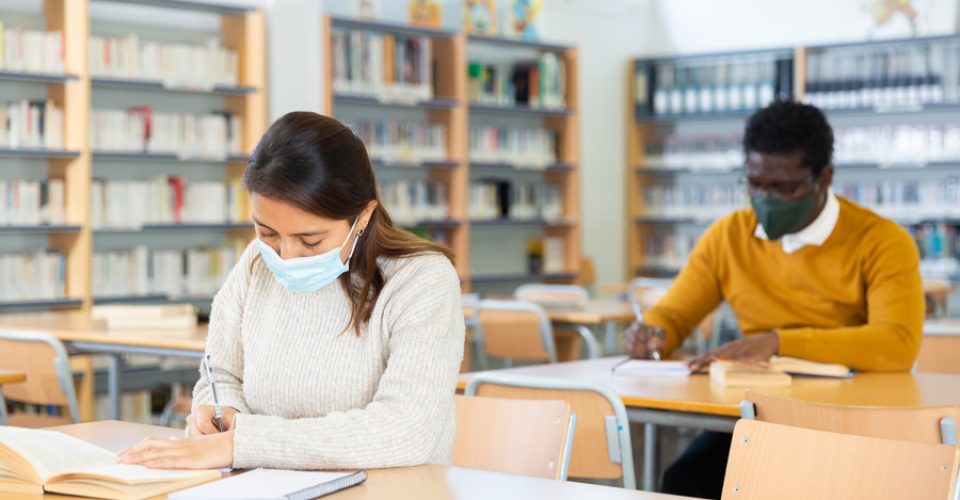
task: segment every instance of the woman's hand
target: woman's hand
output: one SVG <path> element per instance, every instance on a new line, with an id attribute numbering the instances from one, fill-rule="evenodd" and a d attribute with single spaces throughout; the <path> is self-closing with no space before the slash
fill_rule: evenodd
<path id="1" fill-rule="evenodd" d="M 779 351 L 779 338 L 776 332 L 767 333 L 750 335 L 728 343 L 720 347 L 707 352 L 700 356 L 689 361 L 688 366 L 694 372 L 706 370 L 710 363 L 714 360 L 726 360 L 748 362 L 766 362 Z"/>
<path id="2" fill-rule="evenodd" d="M 187 436 L 199 436 L 219 433 L 216 423 L 214 407 L 211 405 L 198 405 L 187 418 Z M 222 406 L 221 409 L 223 428 L 225 432 L 233 429 L 234 418 L 238 411 L 232 407 Z"/>
<path id="3" fill-rule="evenodd" d="M 220 433 L 182 439 L 171 439 L 147 438 L 131 448 L 121 451 L 117 456 L 119 463 L 143 465 L 150 468 L 163 469 L 208 469 L 230 467 L 233 462 L 233 430 Z"/>

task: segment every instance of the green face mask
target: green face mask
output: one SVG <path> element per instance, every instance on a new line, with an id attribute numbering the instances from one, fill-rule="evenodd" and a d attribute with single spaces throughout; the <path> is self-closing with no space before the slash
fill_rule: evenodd
<path id="1" fill-rule="evenodd" d="M 782 236 L 798 231 L 816 206 L 816 195 L 811 191 L 803 197 L 797 200 L 785 200 L 768 195 L 751 197 L 751 204 L 758 220 L 770 240 L 779 240 Z"/>

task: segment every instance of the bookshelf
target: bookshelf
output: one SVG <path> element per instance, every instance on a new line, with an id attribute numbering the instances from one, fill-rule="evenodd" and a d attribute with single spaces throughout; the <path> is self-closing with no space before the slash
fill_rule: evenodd
<path id="1" fill-rule="evenodd" d="M 92 271 L 95 250 L 104 245 L 111 251 L 139 244 L 171 250 L 170 239 L 188 249 L 202 244 L 194 240 L 209 241 L 208 233 L 222 234 L 225 241 L 248 240 L 253 236 L 251 223 L 150 224 L 121 230 L 94 228 L 91 217 L 91 187 L 104 168 L 108 179 L 112 169 L 126 169 L 133 173 L 123 178 L 165 175 L 167 170 L 186 171 L 197 168 L 220 169 L 213 177 L 231 178 L 241 176 L 249 154 L 266 127 L 265 27 L 263 13 L 257 9 L 178 0 L 113 0 L 109 2 L 143 6 L 145 17 L 159 12 L 182 16 L 208 16 L 219 30 L 210 36 L 218 37 L 223 48 L 236 52 L 236 85 L 190 86 L 162 80 L 92 75 L 89 37 L 97 34 L 98 19 L 91 17 L 91 5 L 101 0 L 37 0 L 46 30 L 62 32 L 64 52 L 62 73 L 0 70 L 0 83 L 35 95 L 41 88 L 49 100 L 63 111 L 63 147 L 54 149 L 0 148 L 0 170 L 8 164 L 15 174 L 28 168 L 23 165 L 45 166 L 46 178 L 64 183 L 64 222 L 46 224 L 0 226 L 0 234 L 9 234 L 8 242 L 20 242 L 21 248 L 42 247 L 64 255 L 65 291 L 63 298 L 0 301 L 0 311 L 71 308 L 88 309 L 95 301 Z M 94 150 L 91 145 L 90 113 L 102 108 L 105 94 L 127 95 L 116 107 L 125 108 L 135 105 L 156 106 L 160 111 L 179 95 L 194 102 L 208 102 L 239 117 L 243 124 L 238 141 L 243 154 L 226 154 L 219 158 L 199 157 L 174 151 L 144 152 Z M 162 302 L 180 299 L 159 293 L 132 297 L 96 296 L 96 303 L 139 302 Z M 129 25 L 117 26 L 120 21 L 110 20 L 110 29 L 134 32 L 145 28 L 132 18 Z M 147 33 L 145 39 L 170 40 L 170 33 Z"/>
<path id="2" fill-rule="evenodd" d="M 442 220 L 421 220 L 409 225 L 417 232 L 444 241 L 457 255 L 457 269 L 463 281 L 464 290 L 484 291 L 497 290 L 503 285 L 537 281 L 568 283 L 576 279 L 580 258 L 579 131 L 577 117 L 577 48 L 565 45 L 528 42 L 497 37 L 481 36 L 448 29 L 427 28 L 391 22 L 327 16 L 322 20 L 324 103 L 327 112 L 353 126 L 378 114 L 407 123 L 416 117 L 423 123 L 444 125 L 446 137 L 446 158 L 419 161 L 370 155 L 381 187 L 389 192 L 393 182 L 406 178 L 441 184 L 447 193 L 447 217 Z M 377 37 L 423 37 L 430 40 L 431 92 L 419 96 L 388 88 L 380 92 L 345 84 L 338 75 L 346 72 L 338 66 L 336 53 L 358 32 Z M 484 54 L 492 50 L 495 60 L 518 53 L 520 59 L 530 59 L 545 51 L 554 54 L 566 65 L 563 74 L 567 87 L 562 105 L 549 108 L 540 106 L 471 102 L 466 74 L 474 46 L 481 47 Z M 491 176 L 527 183 L 548 183 L 558 186 L 562 205 L 560 220 L 537 217 L 474 217 L 471 213 L 471 182 Z M 550 153 L 557 158 L 547 164 L 533 167 L 500 160 L 472 161 L 470 157 L 471 125 L 485 121 L 512 123 L 515 119 L 522 127 L 544 129 L 557 137 Z M 563 242 L 562 273 L 529 273 L 526 264 L 527 239 L 535 236 L 560 238 Z M 499 255 L 507 255 L 512 269 L 486 269 Z M 500 242 L 506 243 L 502 248 L 488 248 Z"/>
<path id="3" fill-rule="evenodd" d="M 819 106 L 825 111 L 835 133 L 834 192 L 864 205 L 904 226 L 914 236 L 921 253 L 921 271 L 924 276 L 957 281 L 960 277 L 960 211 L 954 208 L 958 204 L 956 169 L 960 162 L 960 128 L 954 119 L 960 103 L 960 35 L 811 46 L 760 52 L 715 54 L 634 60 L 630 64 L 628 105 L 638 111 L 628 119 L 627 197 L 628 201 L 628 279 L 639 276 L 660 277 L 676 275 L 697 238 L 707 225 L 738 206 L 747 206 L 746 200 L 733 194 L 719 197 L 724 186 L 731 188 L 743 171 L 739 140 L 749 110 L 688 113 L 687 97 L 700 104 L 701 92 L 710 88 L 710 68 L 741 57 L 777 61 L 773 84 L 776 95 L 788 95 Z M 726 76 L 743 84 L 763 85 L 765 71 L 754 70 Z M 691 70 L 669 76 L 666 87 L 656 80 L 658 69 L 687 65 Z M 656 113 L 658 90 L 661 105 L 670 111 Z"/>

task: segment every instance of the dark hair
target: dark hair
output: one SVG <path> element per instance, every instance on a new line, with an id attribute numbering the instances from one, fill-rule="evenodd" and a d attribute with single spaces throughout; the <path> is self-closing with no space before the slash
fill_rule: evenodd
<path id="1" fill-rule="evenodd" d="M 778 155 L 786 155 L 800 152 L 802 165 L 811 169 L 814 178 L 819 178 L 823 168 L 831 163 L 834 144 L 833 132 L 823 113 L 817 107 L 793 101 L 776 101 L 752 115 L 747 124 L 743 141 L 744 153 L 755 152 Z"/>
<path id="2" fill-rule="evenodd" d="M 424 240 L 394 225 L 380 199 L 372 166 L 363 143 L 349 128 L 333 118 L 310 112 L 290 112 L 274 122 L 261 138 L 250 159 L 242 179 L 248 192 L 288 203 L 304 211 L 331 219 L 354 221 L 373 199 L 378 203 L 351 258 L 349 270 L 338 278 L 352 305 L 351 325 L 359 336 L 361 324 L 368 322 L 375 304 L 385 284 L 385 279 L 377 264 L 378 256 L 404 258 L 427 253 L 441 254 L 453 261 L 452 252 L 445 247 Z"/>

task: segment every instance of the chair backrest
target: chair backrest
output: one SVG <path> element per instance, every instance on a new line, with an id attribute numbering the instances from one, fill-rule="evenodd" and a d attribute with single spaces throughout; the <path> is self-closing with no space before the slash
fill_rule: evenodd
<path id="1" fill-rule="evenodd" d="M 593 383 L 553 378 L 533 377 L 488 373 L 479 373 L 470 380 L 465 391 L 465 395 L 473 395 L 520 399 L 565 400 L 576 415 L 576 428 L 568 476 L 578 478 L 609 479 L 622 479 L 625 489 L 636 489 L 636 484 L 628 419 L 622 400 L 609 388 Z"/>
<path id="2" fill-rule="evenodd" d="M 960 374 L 960 336 L 954 335 L 937 335 L 925 334 L 923 336 L 916 364 L 917 371 L 922 372 L 947 373 Z"/>
<path id="3" fill-rule="evenodd" d="M 547 305 L 557 304 L 584 305 L 589 299 L 589 294 L 583 287 L 576 285 L 540 284 L 527 284 L 519 286 L 513 293 L 514 299 Z"/>
<path id="4" fill-rule="evenodd" d="M 948 500 L 954 493 L 960 449 L 946 445 L 885 439 L 829 432 L 744 419 L 736 424 L 727 465 L 721 498 L 725 500 L 761 499 L 864 498 L 875 500 L 918 498 Z"/>
<path id="5" fill-rule="evenodd" d="M 4 398 L 28 404 L 66 406 L 72 422 L 79 422 L 76 397 L 67 353 L 62 343 L 51 335 L 32 332 L 8 332 L 0 331 L 0 367 L 14 370 L 27 374 L 26 382 L 2 387 Z"/>
<path id="6" fill-rule="evenodd" d="M 931 443 L 942 443 L 956 445 L 958 441 L 957 426 L 960 421 L 960 405 L 952 406 L 917 408 L 890 408 L 832 405 L 806 402 L 748 391 L 745 396 L 746 400 L 741 404 L 742 416 L 768 422 L 831 432 L 880 438 Z"/>
<path id="7" fill-rule="evenodd" d="M 531 302 L 494 300 L 482 300 L 477 303 L 476 310 L 477 322 L 475 332 L 476 341 L 481 347 L 481 361 L 485 354 L 503 358 L 556 363 L 557 359 L 552 327 L 548 316 L 541 306 Z"/>
<path id="8" fill-rule="evenodd" d="M 590 288 L 595 284 L 597 276 L 594 260 L 588 256 L 582 256 L 580 259 L 580 265 L 575 282 L 576 284 L 586 288 Z"/>
<path id="9" fill-rule="evenodd" d="M 452 465 L 551 479 L 566 479 L 576 418 L 565 401 L 525 400 L 457 395 L 455 399 L 457 414 L 456 434 L 452 456 Z"/>

